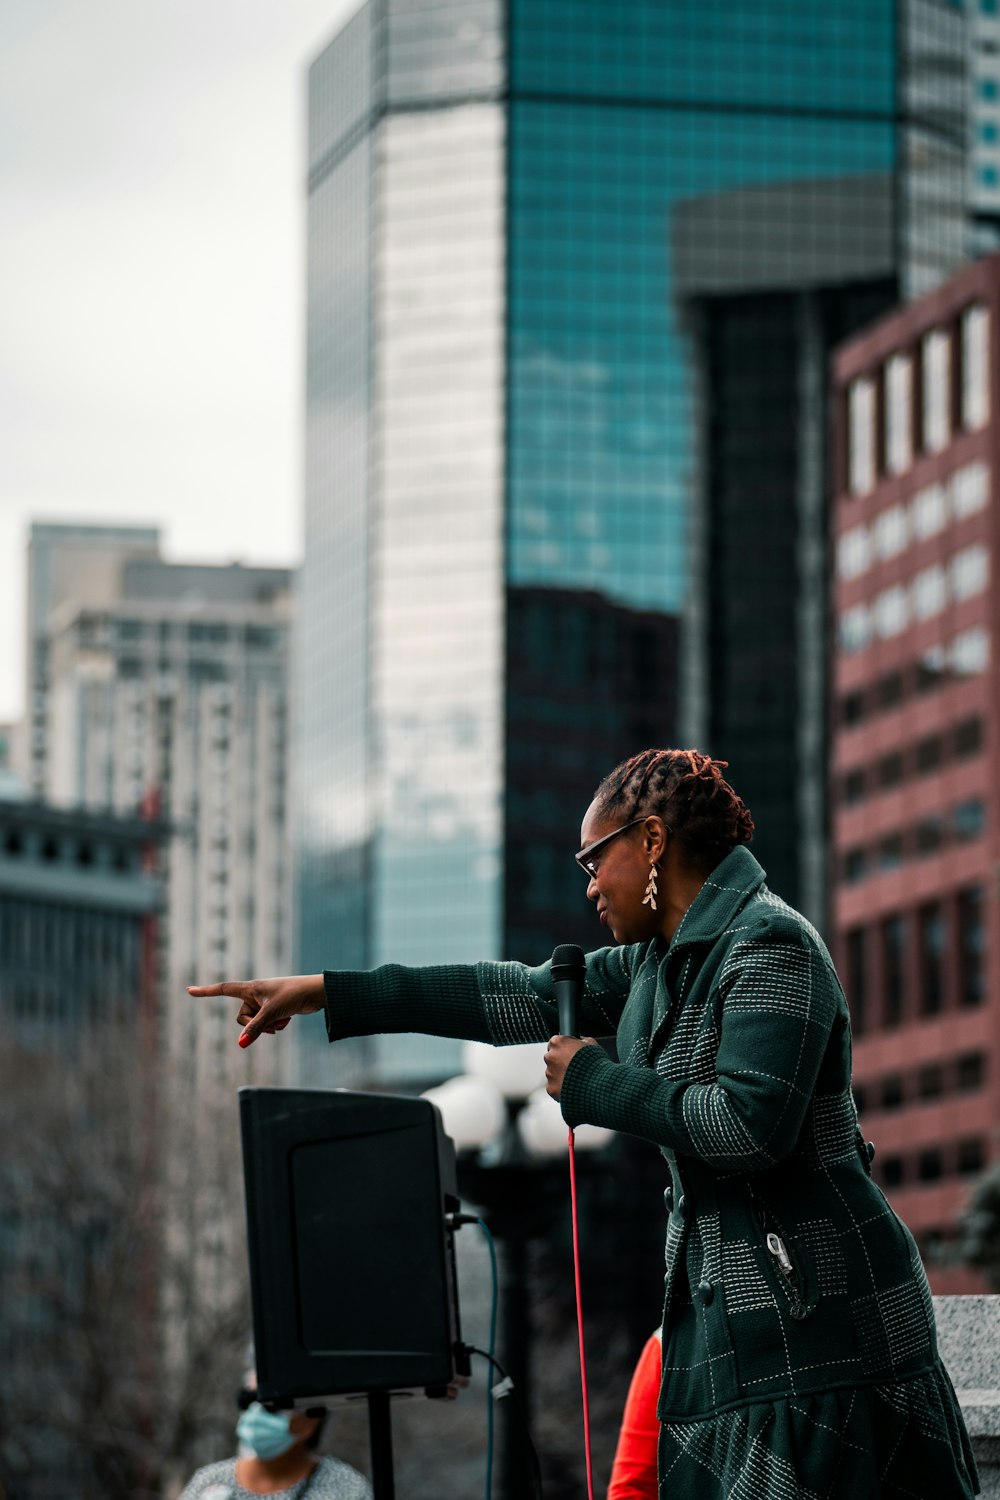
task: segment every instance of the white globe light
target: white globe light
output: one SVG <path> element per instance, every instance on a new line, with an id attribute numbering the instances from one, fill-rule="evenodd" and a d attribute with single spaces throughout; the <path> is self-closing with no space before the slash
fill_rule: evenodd
<path id="1" fill-rule="evenodd" d="M 507 1116 L 504 1099 L 499 1089 L 484 1079 L 461 1074 L 426 1092 L 421 1096 L 433 1103 L 440 1112 L 445 1131 L 460 1149 L 480 1148 L 495 1139 L 503 1129 Z"/>
<path id="2" fill-rule="evenodd" d="M 531 1155 L 538 1157 L 554 1157 L 568 1153 L 568 1128 L 562 1116 L 558 1102 L 551 1098 L 543 1088 L 533 1091 L 517 1118 L 517 1129 L 523 1143 Z M 607 1144 L 615 1132 L 591 1125 L 579 1125 L 574 1130 L 575 1148 L 582 1150 L 596 1150 Z"/>
<path id="3" fill-rule="evenodd" d="M 463 1066 L 469 1074 L 493 1083 L 507 1100 L 524 1100 L 537 1087 L 544 1078 L 544 1058 L 546 1043 L 534 1043 L 500 1047 L 478 1042 L 465 1042 L 462 1051 Z"/>

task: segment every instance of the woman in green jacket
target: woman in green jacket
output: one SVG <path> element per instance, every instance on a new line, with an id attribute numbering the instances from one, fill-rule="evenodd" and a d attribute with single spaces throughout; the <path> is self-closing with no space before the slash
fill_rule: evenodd
<path id="1" fill-rule="evenodd" d="M 693 750 L 648 750 L 619 766 L 602 782 L 584 818 L 580 854 L 590 897 L 616 945 L 588 954 L 581 1022 L 587 1033 L 617 1036 L 617 1064 L 591 1040 L 554 1035 L 557 1014 L 549 968 L 507 963 L 348 972 L 198 987 L 191 993 L 238 998 L 242 1046 L 302 1013 L 325 1008 L 329 1038 L 412 1031 L 505 1044 L 547 1039 L 546 1084 L 570 1125 L 592 1123 L 637 1135 L 659 1145 L 669 1170 L 658 1482 L 668 1500 L 839 1500 L 844 1497 L 957 1500 L 979 1492 L 974 1459 L 952 1385 L 938 1357 L 932 1303 L 915 1242 L 874 1183 L 850 1088 L 850 1032 L 847 1005 L 826 948 L 810 924 L 765 887 L 763 870 L 746 848 L 754 827 L 747 808 L 722 776 L 723 765 Z"/>

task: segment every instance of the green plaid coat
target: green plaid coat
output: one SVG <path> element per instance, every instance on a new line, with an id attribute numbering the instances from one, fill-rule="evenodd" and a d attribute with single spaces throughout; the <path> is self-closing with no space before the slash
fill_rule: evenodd
<path id="1" fill-rule="evenodd" d="M 671 1500 L 810 1500 L 886 1496 L 943 1500 L 977 1492 L 975 1463 L 950 1381 L 938 1358 L 931 1298 L 914 1241 L 873 1181 L 850 1089 L 850 1031 L 847 1005 L 827 951 L 813 927 L 765 887 L 763 869 L 739 846 L 712 872 L 671 941 L 604 949 L 589 955 L 581 1025 L 585 1035 L 617 1035 L 618 1064 L 599 1048 L 581 1048 L 567 1068 L 560 1102 L 568 1124 L 594 1123 L 655 1141 L 669 1165 L 660 1456 L 661 1494 Z M 550 970 L 506 963 L 413 970 L 391 966 L 368 973 L 326 975 L 329 1038 L 386 1031 L 420 1031 L 507 1044 L 547 1039 L 557 1028 Z"/>

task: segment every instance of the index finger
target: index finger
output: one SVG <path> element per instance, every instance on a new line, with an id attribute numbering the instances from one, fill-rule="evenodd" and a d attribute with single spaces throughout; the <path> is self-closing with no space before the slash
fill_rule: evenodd
<path id="1" fill-rule="evenodd" d="M 244 998 L 245 993 L 248 988 L 248 982 L 223 982 L 214 984 L 197 986 L 187 985 L 187 992 L 194 997 L 210 997 L 225 996 L 240 999 Z"/>

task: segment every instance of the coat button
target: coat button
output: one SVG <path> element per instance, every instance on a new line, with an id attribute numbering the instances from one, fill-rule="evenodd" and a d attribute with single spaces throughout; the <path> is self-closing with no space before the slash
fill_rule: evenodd
<path id="1" fill-rule="evenodd" d="M 869 1162 L 873 1162 L 876 1152 L 875 1143 L 872 1141 L 868 1141 L 866 1148 Z"/>
<path id="2" fill-rule="evenodd" d="M 697 1290 L 697 1295 L 704 1306 L 710 1305 L 714 1297 L 714 1287 L 708 1280 L 702 1280 L 699 1284 Z"/>
<path id="3" fill-rule="evenodd" d="M 686 1219 L 688 1210 L 686 1196 L 682 1194 L 677 1201 L 676 1208 L 677 1212 L 681 1219 Z"/>
<path id="4" fill-rule="evenodd" d="M 668 1215 L 672 1210 L 674 1201 L 672 1188 L 667 1188 L 664 1192 L 664 1202 Z"/>

